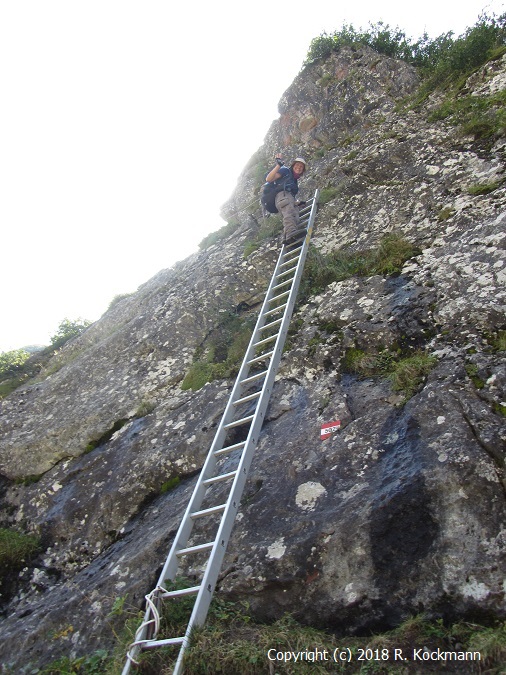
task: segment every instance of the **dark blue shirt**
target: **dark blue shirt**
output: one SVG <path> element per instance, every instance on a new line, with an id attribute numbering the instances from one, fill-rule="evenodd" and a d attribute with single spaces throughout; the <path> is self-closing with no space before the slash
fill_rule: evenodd
<path id="1" fill-rule="evenodd" d="M 284 166 L 278 167 L 278 172 L 282 176 L 273 183 L 276 185 L 282 185 L 284 182 L 284 190 L 290 192 L 295 196 L 298 192 L 298 183 L 295 177 L 291 168 Z"/>

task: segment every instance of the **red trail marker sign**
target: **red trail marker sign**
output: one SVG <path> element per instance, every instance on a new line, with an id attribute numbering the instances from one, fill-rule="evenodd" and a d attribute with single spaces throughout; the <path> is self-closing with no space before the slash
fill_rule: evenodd
<path id="1" fill-rule="evenodd" d="M 321 440 L 324 440 L 330 437 L 333 433 L 337 432 L 340 428 L 341 424 L 340 419 L 332 422 L 324 423 L 321 428 Z"/>

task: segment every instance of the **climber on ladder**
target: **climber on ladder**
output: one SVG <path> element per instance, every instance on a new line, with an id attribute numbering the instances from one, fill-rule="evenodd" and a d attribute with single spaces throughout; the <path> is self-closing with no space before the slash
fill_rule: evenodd
<path id="1" fill-rule="evenodd" d="M 298 207 L 300 203 L 295 198 L 298 192 L 298 180 L 301 179 L 306 169 L 306 161 L 299 157 L 294 160 L 289 168 L 285 165 L 279 152 L 275 159 L 276 165 L 265 177 L 266 183 L 263 188 L 262 201 L 267 210 L 275 213 L 280 212 L 283 219 L 284 245 L 293 243 L 306 232 L 299 227 L 299 212 Z M 270 206 L 267 205 L 267 200 L 270 193 Z"/>

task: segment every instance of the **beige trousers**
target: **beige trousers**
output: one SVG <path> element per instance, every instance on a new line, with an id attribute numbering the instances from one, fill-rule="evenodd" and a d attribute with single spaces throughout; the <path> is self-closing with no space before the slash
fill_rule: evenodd
<path id="1" fill-rule="evenodd" d="M 297 231 L 299 223 L 299 214 L 297 206 L 295 204 L 295 198 L 290 192 L 282 191 L 277 194 L 275 198 L 275 203 L 276 207 L 281 214 L 283 219 L 284 235 L 286 239 L 295 233 Z"/>

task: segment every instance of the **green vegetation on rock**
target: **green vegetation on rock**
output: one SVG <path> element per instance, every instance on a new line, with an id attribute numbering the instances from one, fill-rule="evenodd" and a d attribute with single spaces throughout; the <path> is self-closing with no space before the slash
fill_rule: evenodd
<path id="1" fill-rule="evenodd" d="M 7 577 L 20 571 L 37 552 L 40 547 L 40 542 L 38 538 L 32 535 L 21 533 L 12 529 L 0 528 L 0 587 Z"/>
<path id="2" fill-rule="evenodd" d="M 92 323 L 91 321 L 80 318 L 73 320 L 66 318 L 59 323 L 57 332 L 50 338 L 52 347 L 54 349 L 58 349 L 70 340 L 82 334 Z"/>
<path id="3" fill-rule="evenodd" d="M 283 229 L 281 215 L 275 214 L 263 219 L 260 226 L 248 240 L 246 241 L 244 249 L 244 257 L 246 258 L 250 256 L 254 251 L 258 249 L 263 241 L 270 239 L 280 234 Z"/>
<path id="4" fill-rule="evenodd" d="M 475 96 L 462 96 L 453 90 L 448 95 L 443 103 L 429 115 L 429 120 L 446 120 L 453 125 L 459 127 L 462 134 L 472 136 L 477 140 L 494 138 L 506 134 L 506 90 L 491 95 Z M 493 190 L 500 185 L 496 184 Z"/>
<path id="5" fill-rule="evenodd" d="M 199 249 L 204 250 L 221 241 L 231 235 L 238 227 L 240 223 L 234 222 L 230 222 L 225 225 L 216 231 L 212 232 L 203 239 L 199 244 Z"/>
<path id="6" fill-rule="evenodd" d="M 323 292 L 328 285 L 337 281 L 342 281 L 353 276 L 391 275 L 400 272 L 404 264 L 407 260 L 420 253 L 419 249 L 399 234 L 391 233 L 382 238 L 377 248 L 361 251 L 355 251 L 345 247 L 324 255 L 311 246 L 305 267 L 299 295 L 299 303 L 307 300 L 310 296 Z"/>
<path id="7" fill-rule="evenodd" d="M 185 659 L 185 671 L 197 675 L 215 675 L 227 673 L 240 673 L 244 675 L 262 675 L 269 672 L 275 672 L 281 675 L 314 675 L 326 673 L 406 673 L 404 660 L 393 658 L 394 649 L 401 650 L 405 657 L 412 656 L 414 649 L 448 652 L 480 652 L 480 667 L 487 668 L 487 672 L 497 673 L 506 656 L 506 622 L 497 622 L 487 625 L 466 621 L 445 624 L 442 619 L 429 619 L 422 615 L 409 618 L 393 629 L 360 637 L 342 635 L 299 623 L 293 616 L 287 614 L 272 623 L 261 623 L 253 619 L 247 602 L 230 602 L 218 595 L 213 598 L 205 626 L 194 630 Z M 183 596 L 175 602 L 164 604 L 159 637 L 179 635 L 184 632 L 193 602 L 188 596 Z M 140 673 L 170 675 L 178 649 L 169 647 L 145 652 L 140 657 Z M 130 617 L 123 635 L 110 659 L 102 661 L 103 674 L 119 675 L 124 664 L 126 649 L 131 640 L 133 623 Z M 277 652 L 306 653 L 317 648 L 323 653 L 327 650 L 328 659 L 300 658 L 297 663 L 289 660 L 273 661 Z M 335 663 L 332 657 L 334 650 L 344 644 L 351 655 L 351 660 Z M 445 662 L 445 672 L 461 674 L 462 662 L 452 659 Z M 48 675 L 79 672 L 89 675 L 95 672 L 84 667 L 79 670 L 43 670 Z M 168 590 L 192 586 L 191 582 L 179 579 L 176 584 L 169 585 Z"/>
<path id="8" fill-rule="evenodd" d="M 31 355 L 27 350 L 19 349 L 0 354 L 0 398 L 5 397 L 20 386 L 38 375 L 41 370 L 46 367 L 56 351 L 70 340 L 80 335 L 91 325 L 91 321 L 82 319 L 70 320 L 66 318 L 61 321 L 55 334 L 50 339 L 52 345 L 40 349 Z"/>
<path id="9" fill-rule="evenodd" d="M 6 378 L 15 375 L 20 369 L 29 357 L 30 355 L 28 352 L 22 349 L 14 350 L 0 353 L 0 378 Z"/>
<path id="10" fill-rule="evenodd" d="M 466 30 L 464 34 L 455 38 L 451 31 L 431 40 L 426 33 L 416 41 L 412 41 L 398 26 L 394 28 L 382 22 L 372 24 L 366 29 L 356 29 L 351 25 L 344 24 L 341 28 L 331 33 L 323 33 L 311 41 L 304 66 L 327 57 L 333 51 L 338 51 L 344 47 L 353 47 L 368 46 L 383 55 L 404 60 L 420 68 L 426 79 L 431 79 L 432 87 L 441 84 L 473 70 L 486 62 L 506 45 L 506 14 L 496 17 L 483 14 L 474 26 Z"/>
<path id="11" fill-rule="evenodd" d="M 181 385 L 182 390 L 197 390 L 213 380 L 234 377 L 238 371 L 251 336 L 255 317 L 248 316 L 244 317 L 234 313 L 230 312 L 225 314 L 204 344 L 196 351 L 193 362 Z"/>
<path id="12" fill-rule="evenodd" d="M 412 397 L 419 389 L 424 382 L 427 376 L 437 362 L 436 358 L 420 350 L 410 353 L 404 354 L 399 350 L 392 351 L 385 350 L 374 353 L 370 353 L 357 348 L 351 348 L 346 351 L 342 363 L 343 372 L 352 373 L 364 378 L 373 377 L 388 378 L 391 382 L 393 391 L 403 393 L 406 400 Z"/>

